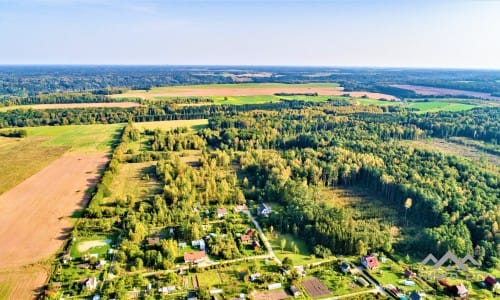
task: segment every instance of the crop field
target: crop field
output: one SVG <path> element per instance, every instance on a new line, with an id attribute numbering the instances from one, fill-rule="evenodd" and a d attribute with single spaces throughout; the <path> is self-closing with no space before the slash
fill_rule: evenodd
<path id="1" fill-rule="evenodd" d="M 29 266 L 6 269 L 0 269 L 0 299 L 35 299 L 42 291 L 41 287 L 43 286 L 48 275 L 49 269 L 47 266 L 41 265 L 33 265 Z"/>
<path id="2" fill-rule="evenodd" d="M 78 125 L 30 127 L 25 129 L 28 131 L 28 137 L 44 137 L 48 139 L 42 145 L 47 146 L 68 147 L 70 152 L 85 153 L 101 153 L 110 151 L 113 141 L 119 134 L 123 124 L 117 124 L 105 125 L 98 124 L 94 125 Z"/>
<path id="3" fill-rule="evenodd" d="M 12 106 L 0 107 L 0 112 L 3 112 L 11 110 L 20 109 L 32 109 L 36 110 L 51 109 L 63 109 L 86 108 L 126 108 L 139 107 L 141 104 L 134 102 L 110 102 L 108 103 L 74 103 L 52 104 L 47 104 L 25 105 L 20 105 Z"/>
<path id="4" fill-rule="evenodd" d="M 317 298 L 327 296 L 331 294 L 331 292 L 325 284 L 318 279 L 313 277 L 302 282 L 302 285 L 308 294 L 313 298 Z"/>
<path id="5" fill-rule="evenodd" d="M 140 130 L 144 130 L 147 129 L 152 130 L 156 129 L 167 130 L 180 127 L 186 127 L 195 130 L 197 130 L 207 126 L 209 121 L 206 119 L 195 119 L 193 120 L 181 120 L 167 121 L 149 122 L 135 123 L 134 126 Z"/>
<path id="6" fill-rule="evenodd" d="M 80 126 L 46 127 L 26 128 L 29 135 L 25 138 L 0 138 L 0 213 L 5 216 L 1 218 L 0 251 L 0 299 L 8 298 L 25 299 L 32 298 L 33 292 L 44 283 L 48 272 L 24 265 L 32 264 L 50 257 L 59 249 L 73 226 L 72 215 L 84 206 L 88 199 L 86 192 L 88 188 L 96 184 L 99 177 L 99 171 L 109 159 L 106 154 L 109 150 L 115 136 L 123 125 L 84 125 Z"/>
<path id="7" fill-rule="evenodd" d="M 348 93 L 351 97 L 360 97 L 364 96 L 375 99 L 385 98 L 386 99 L 395 99 L 395 97 L 389 95 L 362 91 L 346 92 L 336 83 L 320 83 L 298 84 L 264 83 L 266 84 L 245 83 L 241 84 L 198 85 L 158 87 L 150 90 L 134 90 L 121 94 L 110 95 L 112 98 L 127 99 L 148 99 L 153 100 L 168 97 L 216 97 L 216 103 L 224 103 L 220 99 L 224 100 L 224 97 L 245 96 L 255 98 L 233 98 L 233 101 L 228 103 L 236 102 L 234 104 L 259 103 L 269 102 L 274 100 L 278 101 L 279 97 L 273 95 L 277 93 L 301 94 L 308 93 L 316 93 L 321 96 L 341 96 Z M 273 96 L 264 98 L 254 96 Z"/>
<path id="8" fill-rule="evenodd" d="M 392 85 L 395 87 L 403 89 L 411 90 L 418 94 L 424 95 L 437 96 L 469 96 L 477 98 L 495 100 L 500 100 L 500 97 L 491 96 L 489 93 L 461 90 L 444 88 L 430 87 L 426 86 L 410 85 Z"/>

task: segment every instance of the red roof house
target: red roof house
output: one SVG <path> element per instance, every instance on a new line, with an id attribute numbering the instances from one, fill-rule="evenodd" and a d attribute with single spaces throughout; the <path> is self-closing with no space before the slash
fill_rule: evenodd
<path id="1" fill-rule="evenodd" d="M 372 255 L 362 256 L 361 262 L 364 267 L 371 270 L 377 268 L 378 268 L 378 261 L 376 257 Z"/>
<path id="2" fill-rule="evenodd" d="M 242 235 L 240 238 L 242 243 L 246 244 L 251 242 L 251 238 L 250 236 L 245 234 L 246 235 Z"/>
<path id="3" fill-rule="evenodd" d="M 202 261 L 206 258 L 206 254 L 205 251 L 196 251 L 194 252 L 188 252 L 184 254 L 184 259 L 185 263 L 194 263 L 196 264 Z"/>

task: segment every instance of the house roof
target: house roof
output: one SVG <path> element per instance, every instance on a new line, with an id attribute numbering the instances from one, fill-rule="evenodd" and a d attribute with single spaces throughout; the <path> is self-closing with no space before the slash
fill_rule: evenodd
<path id="1" fill-rule="evenodd" d="M 488 275 L 484 280 L 484 281 L 487 285 L 491 286 L 495 285 L 497 281 L 496 280 L 496 279 Z"/>
<path id="2" fill-rule="evenodd" d="M 468 293 L 468 291 L 462 282 L 461 284 L 459 284 L 455 286 L 456 290 L 456 294 L 459 295 L 463 295 Z"/>
<path id="3" fill-rule="evenodd" d="M 252 239 L 251 238 L 250 236 L 245 234 L 246 235 L 242 235 L 240 238 L 242 242 L 248 242 Z"/>
<path id="4" fill-rule="evenodd" d="M 196 261 L 202 258 L 205 258 L 206 256 L 206 255 L 205 251 L 196 251 L 194 252 L 188 252 L 184 254 L 184 260 L 187 261 Z"/>
<path id="5" fill-rule="evenodd" d="M 226 208 L 224 207 L 220 207 L 222 208 L 217 208 L 216 212 L 218 213 L 216 214 L 226 214 L 227 212 Z"/>
<path id="6" fill-rule="evenodd" d="M 416 291 L 412 291 L 410 294 L 409 299 L 412 300 L 419 300 L 423 299 L 423 296 Z"/>
<path id="7" fill-rule="evenodd" d="M 246 233 L 248 235 L 252 235 L 257 231 L 255 229 L 251 228 L 249 228 Z"/>
<path id="8" fill-rule="evenodd" d="M 369 268 L 379 267 L 378 266 L 378 262 L 376 258 L 372 255 L 367 255 L 362 258 L 362 261 L 365 262 L 366 266 Z"/>
<path id="9" fill-rule="evenodd" d="M 412 277 L 416 275 L 414 272 L 408 269 L 405 269 L 404 273 L 405 277 Z"/>

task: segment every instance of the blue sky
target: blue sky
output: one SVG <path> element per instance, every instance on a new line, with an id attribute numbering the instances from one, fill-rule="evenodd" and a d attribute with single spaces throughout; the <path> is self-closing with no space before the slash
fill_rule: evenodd
<path id="1" fill-rule="evenodd" d="M 437 67 L 461 68 L 500 68 L 500 1 L 490 0 L 329 0 L 145 0 L 0 0 L 0 64 L 130 64 L 279 65 Z"/>

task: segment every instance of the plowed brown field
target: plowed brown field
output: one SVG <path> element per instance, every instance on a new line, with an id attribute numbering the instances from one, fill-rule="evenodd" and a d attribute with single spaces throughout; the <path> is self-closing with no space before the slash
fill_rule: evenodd
<path id="1" fill-rule="evenodd" d="M 8 289 L 7 298 L 16 299 L 26 299 L 15 291 L 35 290 L 42 284 L 48 274 L 41 269 L 30 276 L 38 280 L 31 280 L 33 286 L 26 287 L 27 281 L 16 279 L 23 274 L 21 266 L 35 263 L 54 254 L 61 246 L 70 231 L 72 224 L 70 217 L 75 211 L 83 207 L 88 200 L 86 189 L 96 184 L 99 178 L 98 169 L 103 168 L 108 159 L 104 154 L 75 154 L 65 155 L 51 163 L 51 164 L 0 196 L 0 266 L 0 290 Z M 17 274 L 12 281 L 10 275 Z"/>

